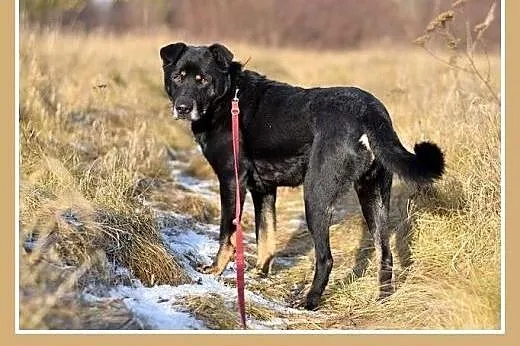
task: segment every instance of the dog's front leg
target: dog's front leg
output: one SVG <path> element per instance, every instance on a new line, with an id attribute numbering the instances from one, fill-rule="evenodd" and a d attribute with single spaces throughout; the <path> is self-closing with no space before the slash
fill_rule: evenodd
<path id="1" fill-rule="evenodd" d="M 226 179 L 219 179 L 220 183 L 221 211 L 220 233 L 219 238 L 220 247 L 216 256 L 212 264 L 201 268 L 202 273 L 210 273 L 216 275 L 220 275 L 225 269 L 227 265 L 234 255 L 236 246 L 236 227 L 233 223 L 235 216 L 235 182 L 234 177 Z M 241 207 L 243 206 L 245 194 L 245 185 L 243 181 L 245 179 L 241 179 L 240 186 L 240 199 Z"/>

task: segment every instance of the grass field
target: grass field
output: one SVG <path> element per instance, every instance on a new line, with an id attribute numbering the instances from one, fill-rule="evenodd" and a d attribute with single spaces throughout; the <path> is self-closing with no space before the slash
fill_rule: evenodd
<path id="1" fill-rule="evenodd" d="M 85 291 L 102 294 L 129 279 L 114 272 L 114 266 L 124 267 L 145 286 L 182 284 L 191 281 L 163 241 L 155 216 L 158 209 L 188 215 L 200 222 L 218 223 L 219 205 L 183 189 L 172 173 L 171 160 L 184 161 L 183 174 L 211 181 L 213 189 L 219 189 L 212 172 L 198 152 L 190 150 L 196 147 L 186 123 L 172 121 L 168 100 L 163 91 L 161 64 L 157 49 L 176 38 L 168 35 L 141 36 L 75 35 L 51 31 L 40 33 L 23 28 L 20 46 L 20 182 L 20 328 L 147 328 L 120 299 L 84 300 Z M 433 188 L 418 190 L 395 179 L 391 208 L 391 220 L 396 292 L 384 303 L 377 302 L 376 269 L 373 246 L 353 194 L 339 202 L 330 234 L 335 264 L 319 313 L 312 319 L 290 314 L 283 317 L 291 328 L 500 329 L 500 107 L 484 85 L 465 72 L 453 70 L 414 48 L 377 48 L 340 52 L 317 52 L 288 49 L 272 49 L 229 43 L 238 61 L 252 57 L 247 66 L 272 78 L 304 86 L 355 85 L 374 93 L 387 107 L 403 144 L 410 149 L 416 141 L 428 139 L 438 143 L 446 153 L 447 173 Z M 313 248 L 303 220 L 302 190 L 283 188 L 277 201 L 279 224 L 277 243 L 280 256 L 293 259 L 291 267 L 274 267 L 275 274 L 269 283 L 253 282 L 248 287 L 251 291 L 291 306 L 294 299 L 302 297 L 312 278 Z M 238 328 L 236 310 L 228 308 L 213 296 L 199 296 L 186 299 L 185 307 L 210 328 Z M 499 57 L 490 57 L 491 87 L 499 89 Z M 250 305 L 250 313 L 258 319 L 280 317 L 271 311 Z M 251 212 L 244 215 L 248 233 L 254 232 Z M 488 61 L 478 57 L 476 62 L 485 72 Z"/>

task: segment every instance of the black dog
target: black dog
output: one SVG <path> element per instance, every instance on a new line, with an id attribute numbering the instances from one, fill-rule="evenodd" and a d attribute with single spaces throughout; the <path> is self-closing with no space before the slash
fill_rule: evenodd
<path id="1" fill-rule="evenodd" d="M 415 145 L 415 154 L 405 150 L 393 128 L 389 115 L 383 104 L 368 92 L 352 87 L 316 88 L 306 89 L 271 80 L 250 70 L 244 70 L 241 64 L 233 61 L 233 54 L 225 47 L 219 44 L 197 47 L 175 42 L 159 50 L 163 63 L 165 89 L 172 103 L 174 119 L 191 119 L 191 127 L 197 141 L 219 179 L 221 204 L 220 247 L 213 264 L 202 268 L 203 272 L 219 275 L 233 256 L 235 248 L 234 225 L 235 188 L 232 147 L 230 105 L 237 88 L 240 101 L 240 154 L 239 163 L 241 200 L 243 204 L 246 188 L 251 192 L 255 211 L 255 229 L 258 248 L 257 267 L 262 273 L 267 274 L 275 253 L 274 236 L 276 226 L 275 207 L 277 186 L 304 186 L 306 222 L 314 240 L 316 264 L 314 278 L 304 304 L 307 309 L 315 309 L 326 286 L 333 263 L 329 241 L 329 229 L 333 203 L 345 189 L 354 186 L 357 193 L 368 228 L 373 236 L 380 261 L 379 277 L 381 298 L 391 293 L 392 268 L 392 256 L 389 245 L 388 214 L 393 172 L 407 180 L 421 184 L 431 182 L 443 174 L 444 160 L 441 150 L 434 143 L 424 142 Z"/>

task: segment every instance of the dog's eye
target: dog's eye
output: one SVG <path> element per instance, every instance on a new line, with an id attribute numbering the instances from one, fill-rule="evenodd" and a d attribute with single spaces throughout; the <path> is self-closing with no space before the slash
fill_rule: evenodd
<path id="1" fill-rule="evenodd" d="M 186 73 L 183 69 L 183 71 L 180 71 L 179 73 L 175 75 L 173 79 L 177 82 L 182 82 L 184 79 L 186 75 Z"/>
<path id="2" fill-rule="evenodd" d="M 206 85 L 208 82 L 208 80 L 201 75 L 196 75 L 195 77 L 196 81 L 204 85 Z"/>

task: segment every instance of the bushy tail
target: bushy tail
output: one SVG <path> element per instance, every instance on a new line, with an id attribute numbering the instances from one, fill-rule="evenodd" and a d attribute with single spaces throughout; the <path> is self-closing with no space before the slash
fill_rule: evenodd
<path id="1" fill-rule="evenodd" d="M 436 144 L 429 142 L 421 142 L 414 145 L 414 154 L 404 148 L 393 128 L 389 119 L 381 116 L 373 116 L 372 119 L 367 119 L 364 125 L 366 130 L 370 145 L 376 158 L 381 162 L 383 166 L 395 173 L 405 180 L 412 181 L 421 184 L 430 183 L 442 176 L 445 167 L 444 156 L 441 150 Z"/>

